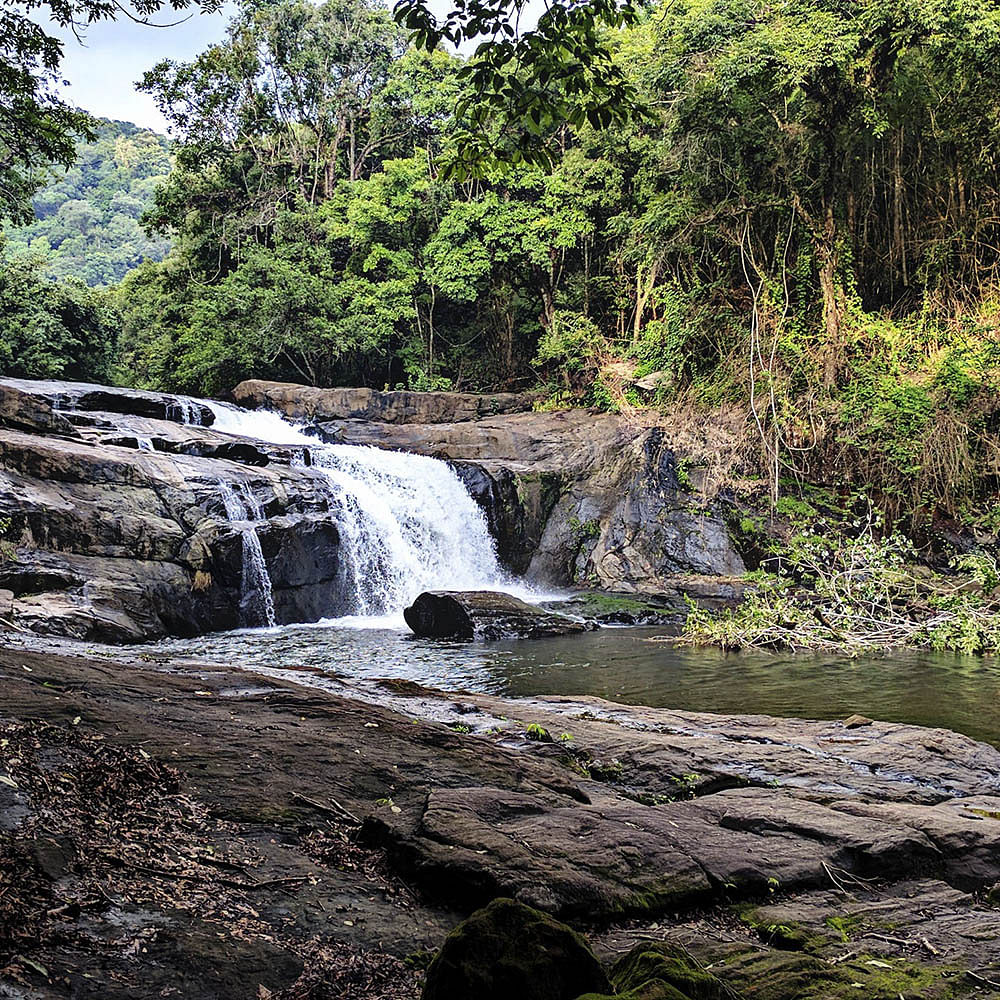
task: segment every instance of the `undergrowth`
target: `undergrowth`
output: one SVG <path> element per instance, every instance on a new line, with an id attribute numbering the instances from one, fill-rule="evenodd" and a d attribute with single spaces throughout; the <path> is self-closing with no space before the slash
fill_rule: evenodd
<path id="1" fill-rule="evenodd" d="M 920 562 L 912 542 L 899 532 L 887 532 L 880 516 L 871 509 L 867 518 L 850 524 L 854 534 L 811 527 L 798 532 L 768 562 L 768 570 L 747 574 L 752 589 L 740 606 L 717 614 L 692 606 L 681 639 L 695 645 L 711 644 L 727 649 L 755 648 L 828 650 L 857 654 L 906 646 L 974 654 L 1000 654 L 1000 570 L 995 555 L 982 551 L 953 558 L 946 572 L 935 572 Z"/>

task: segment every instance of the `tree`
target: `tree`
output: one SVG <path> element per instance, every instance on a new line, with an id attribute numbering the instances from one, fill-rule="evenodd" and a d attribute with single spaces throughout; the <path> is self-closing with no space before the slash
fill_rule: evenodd
<path id="1" fill-rule="evenodd" d="M 80 283 L 54 284 L 46 280 L 41 272 L 42 260 L 28 256 L 10 256 L 4 242 L 0 241 L 0 374 L 29 378 L 64 378 L 88 381 L 107 380 L 114 347 L 114 340 L 104 319 L 99 301 L 92 292 Z"/>
<path id="2" fill-rule="evenodd" d="M 51 278 L 77 278 L 92 286 L 109 286 L 145 259 L 161 259 L 167 248 L 167 241 L 160 237 L 151 238 L 142 229 L 138 220 L 152 199 L 152 187 L 164 181 L 172 163 L 166 138 L 124 123 L 97 120 L 94 124 L 94 141 L 77 143 L 77 164 L 65 173 L 54 168 L 48 184 L 33 197 L 37 219 L 27 226 L 8 228 L 6 232 L 11 253 L 44 248 L 46 275 Z"/>
<path id="3" fill-rule="evenodd" d="M 457 177 L 478 176 L 499 162 L 549 165 L 557 158 L 545 140 L 555 127 L 566 123 L 579 127 L 588 122 L 600 128 L 621 123 L 643 112 L 639 94 L 623 65 L 615 59 L 612 31 L 639 22 L 643 7 L 642 0 L 555 0 L 547 4 L 532 28 L 522 29 L 522 20 L 531 21 L 530 0 L 458 0 L 444 17 L 436 15 L 429 0 L 397 0 L 393 11 L 398 21 L 409 29 L 415 46 L 431 51 L 444 41 L 458 47 L 476 41 L 475 55 L 459 71 L 467 91 L 455 109 L 460 124 L 456 136 L 457 155 L 448 172 Z"/>

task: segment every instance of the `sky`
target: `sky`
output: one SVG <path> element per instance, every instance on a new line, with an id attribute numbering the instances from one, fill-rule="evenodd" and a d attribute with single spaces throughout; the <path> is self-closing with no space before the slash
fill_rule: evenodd
<path id="1" fill-rule="evenodd" d="M 228 0 L 217 14 L 204 14 L 196 10 L 182 23 L 160 28 L 147 27 L 126 19 L 100 22 L 89 27 L 82 45 L 71 33 L 49 23 L 45 30 L 63 40 L 65 51 L 60 73 L 69 84 L 60 90 L 64 100 L 97 116 L 130 122 L 160 132 L 167 132 L 166 123 L 150 96 L 136 91 L 135 84 L 145 72 L 161 60 L 189 61 L 211 44 L 224 38 L 226 25 L 238 10 L 235 0 Z M 154 23 L 168 24 L 178 18 L 166 3 L 162 14 L 152 19 Z M 451 9 L 447 0 L 431 0 L 430 8 Z M 529 13 L 536 4 L 528 3 Z"/>
<path id="2" fill-rule="evenodd" d="M 82 46 L 71 34 L 47 24 L 46 29 L 64 40 L 64 57 L 60 72 L 69 84 L 60 91 L 66 101 L 98 116 L 131 122 L 161 132 L 166 132 L 166 124 L 150 96 L 136 91 L 134 85 L 146 71 L 162 59 L 187 61 L 224 36 L 225 27 L 234 9 L 228 4 L 220 13 L 209 15 L 195 12 L 186 22 L 169 27 L 155 28 L 138 25 L 128 20 L 100 22 L 89 27 Z M 176 18 L 168 7 L 155 23 L 168 23 Z"/>

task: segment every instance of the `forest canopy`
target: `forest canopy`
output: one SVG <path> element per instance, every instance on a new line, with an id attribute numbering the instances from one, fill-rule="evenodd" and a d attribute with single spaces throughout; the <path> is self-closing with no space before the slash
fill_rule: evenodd
<path id="1" fill-rule="evenodd" d="M 453 31 L 363 0 L 253 0 L 243 4 L 224 38 L 189 63 L 162 62 L 141 81 L 170 122 L 174 162 L 142 219 L 151 240 L 171 242 L 164 260 L 149 252 L 104 299 L 120 377 L 152 387 L 215 395 L 248 376 L 314 383 L 473 389 L 539 387 L 548 405 L 740 407 L 758 464 L 773 482 L 833 469 L 878 483 L 888 510 L 961 509 L 973 501 L 973 467 L 996 461 L 1000 216 L 1000 10 L 951 0 L 837 2 L 833 0 L 684 0 L 583 25 L 614 64 L 603 76 L 629 113 L 611 118 L 580 96 L 578 76 L 553 74 L 502 45 L 465 60 L 430 44 Z M 587 47 L 569 28 L 562 63 L 582 57 Z M 510 109 L 524 93 L 520 117 L 503 114 L 487 93 L 503 91 Z M 470 134 L 489 155 L 468 170 Z"/>
<path id="2" fill-rule="evenodd" d="M 172 167 L 168 138 L 125 122 L 95 121 L 93 141 L 82 140 L 77 143 L 75 163 L 69 168 L 54 167 L 48 182 L 32 198 L 35 220 L 30 224 L 7 231 L 10 252 L 38 257 L 46 277 L 58 279 L 76 279 L 92 287 L 113 285 L 144 260 L 161 260 L 170 245 L 167 236 L 149 234 L 139 222 L 158 186 L 164 183 Z"/>

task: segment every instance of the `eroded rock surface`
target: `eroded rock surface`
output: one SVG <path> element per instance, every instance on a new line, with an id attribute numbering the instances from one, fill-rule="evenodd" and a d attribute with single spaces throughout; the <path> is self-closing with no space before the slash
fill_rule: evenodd
<path id="1" fill-rule="evenodd" d="M 446 392 L 380 391 L 364 388 L 318 388 L 259 380 L 246 380 L 234 388 L 233 397 L 237 404 L 251 409 L 262 408 L 273 409 L 296 421 L 318 422 L 341 419 L 374 421 L 395 424 L 417 423 L 422 424 L 447 423 L 472 420 L 501 413 L 511 413 L 530 409 L 535 397 L 531 394 L 500 393 L 486 394 Z"/>
<path id="2" fill-rule="evenodd" d="M 573 1000 L 585 993 L 611 993 L 612 986 L 605 972 L 585 941 L 569 927 L 546 914 L 513 900 L 500 898 L 473 914 L 450 934 L 427 971 L 423 1000 L 452 1000 L 459 997 L 475 997 L 481 1000 Z"/>
<path id="3" fill-rule="evenodd" d="M 137 984 L 185 982 L 185 996 L 230 998 L 289 987 L 316 953 L 402 958 L 435 951 L 460 918 L 502 896 L 541 909 L 585 932 L 605 960 L 656 941 L 683 947 L 732 995 L 750 998 L 959 996 L 1000 974 L 1000 911 L 983 903 L 982 890 L 1000 879 L 1000 752 L 952 733 L 877 723 L 860 733 L 841 724 L 677 713 L 565 699 L 524 702 L 450 695 L 391 682 L 376 690 L 330 679 L 331 691 L 215 666 L 127 658 L 93 660 L 8 648 L 0 651 L 1 716 L 44 723 L 52 774 L 80 772 L 65 755 L 80 743 L 121 748 L 179 774 L 176 790 L 160 789 L 144 808 L 157 814 L 159 800 L 204 824 L 201 836 L 232 869 L 211 866 L 212 856 L 152 831 L 140 843 L 108 841 L 110 827 L 86 826 L 125 867 L 113 868 L 100 851 L 78 849 L 54 811 L 45 822 L 46 843 L 36 842 L 38 808 L 60 798 L 23 770 L 33 751 L 11 732 L 0 759 L 16 788 L 0 782 L 3 844 L 29 844 L 23 886 L 42 871 L 36 890 L 73 905 L 54 916 L 56 936 L 40 928 L 34 949 L 14 951 L 48 969 L 50 981 L 6 951 L 0 981 L 18 981 L 48 996 L 132 997 Z M 136 939 L 145 950 L 121 957 L 121 951 Z"/>
<path id="4" fill-rule="evenodd" d="M 505 593 L 489 591 L 431 591 L 419 594 L 413 604 L 404 610 L 404 618 L 415 635 L 431 638 L 481 639 L 491 641 L 506 638 L 539 638 L 580 633 L 587 630 L 587 625 L 563 615 L 550 612 Z"/>
<path id="5" fill-rule="evenodd" d="M 235 395 L 243 405 L 268 407 L 315 422 L 328 440 L 405 450 L 449 460 L 485 510 L 498 541 L 500 556 L 516 571 L 556 585 L 577 584 L 624 592 L 676 593 L 679 578 L 691 573 L 735 579 L 745 571 L 744 561 L 726 523 L 731 511 L 724 498 L 698 488 L 686 470 L 669 434 L 649 414 L 631 418 L 579 409 L 557 412 L 526 412 L 524 400 L 510 406 L 490 396 L 479 397 L 475 407 L 459 407 L 450 394 L 377 393 L 371 390 L 320 390 L 281 384 L 250 382 L 238 386 Z"/>
<path id="6" fill-rule="evenodd" d="M 0 517 L 4 525 L 0 588 L 13 594 L 5 619 L 13 626 L 44 634 L 128 642 L 169 634 L 185 635 L 252 624 L 241 611 L 244 526 L 228 519 L 220 482 L 253 497 L 265 515 L 255 527 L 271 578 L 277 622 L 312 621 L 346 606 L 339 534 L 325 483 L 302 463 L 302 450 L 274 448 L 210 430 L 208 408 L 175 396 L 56 383 L 10 383 L 0 384 Z"/>

